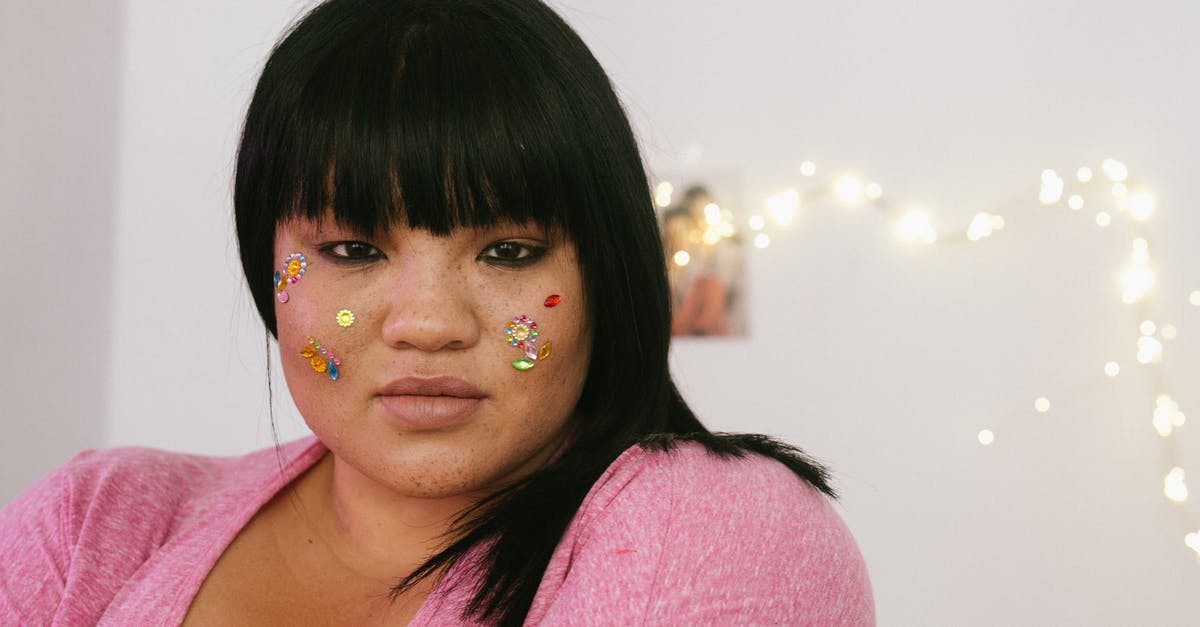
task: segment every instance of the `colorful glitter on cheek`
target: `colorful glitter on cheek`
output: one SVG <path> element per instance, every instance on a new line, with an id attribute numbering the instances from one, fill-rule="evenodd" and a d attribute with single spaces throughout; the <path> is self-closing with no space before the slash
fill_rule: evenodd
<path id="1" fill-rule="evenodd" d="M 307 267 L 307 259 L 302 253 L 296 252 L 286 256 L 284 270 L 275 272 L 274 279 L 277 300 L 281 303 L 288 303 L 289 295 L 286 290 L 288 286 L 297 283 L 305 274 Z"/>
<path id="2" fill-rule="evenodd" d="M 309 361 L 309 365 L 315 372 L 327 374 L 331 380 L 338 380 L 340 373 L 341 361 L 330 350 L 312 337 L 308 337 L 306 346 L 302 347 L 299 352 L 301 356 Z"/>
<path id="3" fill-rule="evenodd" d="M 550 354 L 550 341 L 540 347 L 538 340 L 539 332 L 537 323 L 524 315 L 519 315 L 505 325 L 505 341 L 509 346 L 523 350 L 524 356 L 515 360 L 510 364 L 519 371 L 526 371 L 533 367 L 537 361 L 547 359 Z"/>
<path id="4" fill-rule="evenodd" d="M 337 312 L 335 317 L 337 324 L 343 328 L 347 328 L 353 325 L 355 321 L 355 315 L 350 309 L 342 309 Z"/>

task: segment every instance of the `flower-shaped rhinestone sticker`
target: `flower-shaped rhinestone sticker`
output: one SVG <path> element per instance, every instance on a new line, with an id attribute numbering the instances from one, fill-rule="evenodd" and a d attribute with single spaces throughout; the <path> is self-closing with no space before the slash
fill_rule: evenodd
<path id="1" fill-rule="evenodd" d="M 535 342 L 538 334 L 537 323 L 533 321 L 523 314 L 516 317 L 506 325 L 506 335 L 505 340 L 510 346 L 523 349 L 526 342 Z"/>
<path id="2" fill-rule="evenodd" d="M 338 311 L 335 318 L 338 325 L 344 328 L 347 328 L 354 324 L 355 319 L 355 315 L 350 309 L 343 309 Z"/>
<path id="3" fill-rule="evenodd" d="M 512 366 L 519 371 L 524 371 L 533 367 L 537 361 L 548 357 L 550 353 L 550 342 L 539 348 L 537 340 L 539 333 L 537 323 L 530 319 L 525 315 L 519 315 L 506 324 L 505 340 L 508 345 L 522 350 L 525 356 L 512 362 Z"/>

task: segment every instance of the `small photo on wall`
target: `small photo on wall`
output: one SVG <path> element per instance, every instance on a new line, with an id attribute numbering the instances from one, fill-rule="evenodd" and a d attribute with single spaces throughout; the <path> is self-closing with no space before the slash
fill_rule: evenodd
<path id="1" fill-rule="evenodd" d="M 735 225 L 736 186 L 729 176 L 710 175 L 705 177 L 679 177 L 674 180 L 688 181 L 682 185 L 664 180 L 655 186 L 655 202 L 658 207 L 672 295 L 672 336 L 717 337 L 744 336 L 746 332 L 745 248 L 742 234 Z"/>

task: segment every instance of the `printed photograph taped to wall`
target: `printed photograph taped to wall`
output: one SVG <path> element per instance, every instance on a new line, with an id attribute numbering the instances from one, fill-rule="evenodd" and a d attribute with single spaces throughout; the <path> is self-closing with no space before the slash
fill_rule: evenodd
<path id="1" fill-rule="evenodd" d="M 742 336 L 746 334 L 745 246 L 735 218 L 736 212 L 722 201 L 732 201 L 731 184 L 721 185 L 712 176 L 702 179 L 679 177 L 674 180 L 689 181 L 681 185 L 664 180 L 655 186 L 655 201 L 659 211 L 672 295 L 672 335 L 683 337 L 719 337 Z"/>

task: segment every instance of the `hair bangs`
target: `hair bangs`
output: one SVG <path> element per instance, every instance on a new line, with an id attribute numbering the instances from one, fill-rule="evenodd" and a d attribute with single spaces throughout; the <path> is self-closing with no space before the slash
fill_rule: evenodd
<path id="1" fill-rule="evenodd" d="M 444 235 L 459 227 L 485 227 L 499 222 L 538 223 L 575 233 L 564 208 L 584 202 L 577 179 L 583 157 L 575 147 L 580 140 L 565 99 L 532 64 L 537 55 L 503 32 L 433 15 L 397 34 L 382 23 L 328 52 L 301 88 L 283 153 L 294 155 L 289 171 L 276 179 L 291 187 L 278 190 L 279 219 L 303 217 L 319 220 L 330 218 L 366 233 L 376 233 L 398 223 Z"/>

